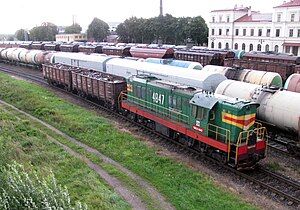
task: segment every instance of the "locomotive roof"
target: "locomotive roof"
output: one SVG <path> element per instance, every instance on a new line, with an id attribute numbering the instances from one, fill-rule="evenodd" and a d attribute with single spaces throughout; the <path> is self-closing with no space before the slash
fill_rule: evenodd
<path id="1" fill-rule="evenodd" d="M 194 96 L 190 101 L 191 104 L 203 107 L 208 109 L 212 109 L 216 103 L 220 103 L 235 107 L 237 107 L 241 109 L 243 107 L 252 104 L 256 104 L 258 107 L 258 104 L 247 100 L 236 98 L 232 98 L 222 95 L 210 93 L 210 92 L 203 91 L 201 92 L 197 92 Z"/>

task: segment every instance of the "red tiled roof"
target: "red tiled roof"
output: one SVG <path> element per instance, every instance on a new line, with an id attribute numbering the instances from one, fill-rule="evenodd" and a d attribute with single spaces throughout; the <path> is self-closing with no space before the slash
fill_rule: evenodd
<path id="1" fill-rule="evenodd" d="M 300 0 L 291 0 L 290 2 L 282 3 L 284 4 L 274 7 L 274 8 L 289 7 L 300 6 Z"/>

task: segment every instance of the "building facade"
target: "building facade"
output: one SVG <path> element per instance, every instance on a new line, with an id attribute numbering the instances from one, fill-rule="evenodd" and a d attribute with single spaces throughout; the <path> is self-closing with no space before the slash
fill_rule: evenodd
<path id="1" fill-rule="evenodd" d="M 261 13 L 256 11 L 252 11 L 250 7 L 239 7 L 235 6 L 234 9 L 222 10 L 215 10 L 211 11 L 211 20 L 209 24 L 209 29 L 208 46 L 215 49 L 233 49 L 249 51 L 272 51 L 286 53 L 292 53 L 295 55 L 300 55 L 300 0 L 292 0 L 292 1 L 283 3 L 283 4 L 273 8 L 273 13 Z"/>
<path id="2" fill-rule="evenodd" d="M 57 34 L 56 37 L 56 41 L 59 42 L 75 42 L 73 41 L 83 42 L 87 41 L 87 34 Z"/>

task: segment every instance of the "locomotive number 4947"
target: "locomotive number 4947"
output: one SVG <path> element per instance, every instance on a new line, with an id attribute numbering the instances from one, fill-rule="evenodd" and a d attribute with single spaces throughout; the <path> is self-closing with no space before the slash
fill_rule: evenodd
<path id="1" fill-rule="evenodd" d="M 159 93 L 153 92 L 153 97 L 152 95 L 153 102 L 161 105 L 164 105 L 164 100 L 165 96 L 164 95 Z"/>

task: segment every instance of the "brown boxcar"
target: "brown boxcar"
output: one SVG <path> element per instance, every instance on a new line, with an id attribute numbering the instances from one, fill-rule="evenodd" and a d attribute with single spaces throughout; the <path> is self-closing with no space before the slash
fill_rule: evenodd
<path id="1" fill-rule="evenodd" d="M 62 87 L 63 88 L 70 91 L 71 89 L 72 91 L 72 84 L 71 71 L 78 69 L 75 67 L 66 66 L 59 64 L 54 64 L 48 65 L 44 64 L 43 67 L 43 75 L 46 80 L 51 84 Z"/>
<path id="2" fill-rule="evenodd" d="M 245 53 L 242 59 L 245 60 L 259 61 L 266 62 L 273 62 L 280 63 L 293 64 L 297 65 L 300 64 L 300 57 L 296 56 L 292 56 L 283 54 L 273 54 L 255 53 Z"/>
<path id="3" fill-rule="evenodd" d="M 285 63 L 271 62 L 265 62 L 253 60 L 245 60 L 233 59 L 235 60 L 230 59 L 226 59 L 224 62 L 224 66 L 233 67 L 231 66 L 236 66 L 241 67 L 246 69 L 250 69 L 264 71 L 271 72 L 275 72 L 277 73 L 282 77 L 283 81 L 287 81 L 286 80 L 291 74 L 295 73 L 296 69 L 296 65 L 292 64 Z"/>
<path id="4" fill-rule="evenodd" d="M 86 45 L 81 45 L 78 47 L 79 51 L 79 52 L 90 53 L 88 54 L 93 53 L 103 53 L 102 48 L 104 47 L 100 46 Z"/>
<path id="5" fill-rule="evenodd" d="M 22 43 L 24 44 L 20 44 L 20 48 L 24 48 L 29 50 L 32 49 L 32 44 L 30 43 Z"/>
<path id="6" fill-rule="evenodd" d="M 46 45 L 43 43 L 33 43 L 31 46 L 32 49 L 41 50 L 45 50 L 44 46 Z"/>
<path id="7" fill-rule="evenodd" d="M 72 80 L 73 90 L 79 93 L 79 95 L 85 96 L 97 99 L 100 102 L 105 106 L 112 109 L 116 109 L 118 104 L 118 98 L 121 92 L 126 90 L 126 82 L 123 78 L 111 75 L 105 74 L 101 72 L 92 71 L 88 70 L 81 69 L 76 71 L 72 71 Z"/>
<path id="8" fill-rule="evenodd" d="M 65 52 L 79 52 L 79 45 L 77 44 L 73 44 L 75 45 L 71 44 L 61 44 L 60 47 L 60 51 Z"/>
<path id="9" fill-rule="evenodd" d="M 45 50 L 50 51 L 60 51 L 60 44 L 50 43 L 49 44 L 45 44 L 44 47 Z"/>
<path id="10" fill-rule="evenodd" d="M 130 51 L 130 47 L 121 47 L 107 46 L 103 46 L 102 51 L 104 54 L 109 55 L 114 55 L 118 56 L 131 57 Z"/>
<path id="11" fill-rule="evenodd" d="M 224 60 L 221 54 L 219 53 L 214 53 L 204 52 L 206 53 L 201 52 L 183 51 L 175 51 L 175 53 L 174 54 L 176 59 L 181 60 L 198 62 L 202 64 L 203 66 L 210 65 L 217 65 L 222 66 L 224 62 Z"/>

